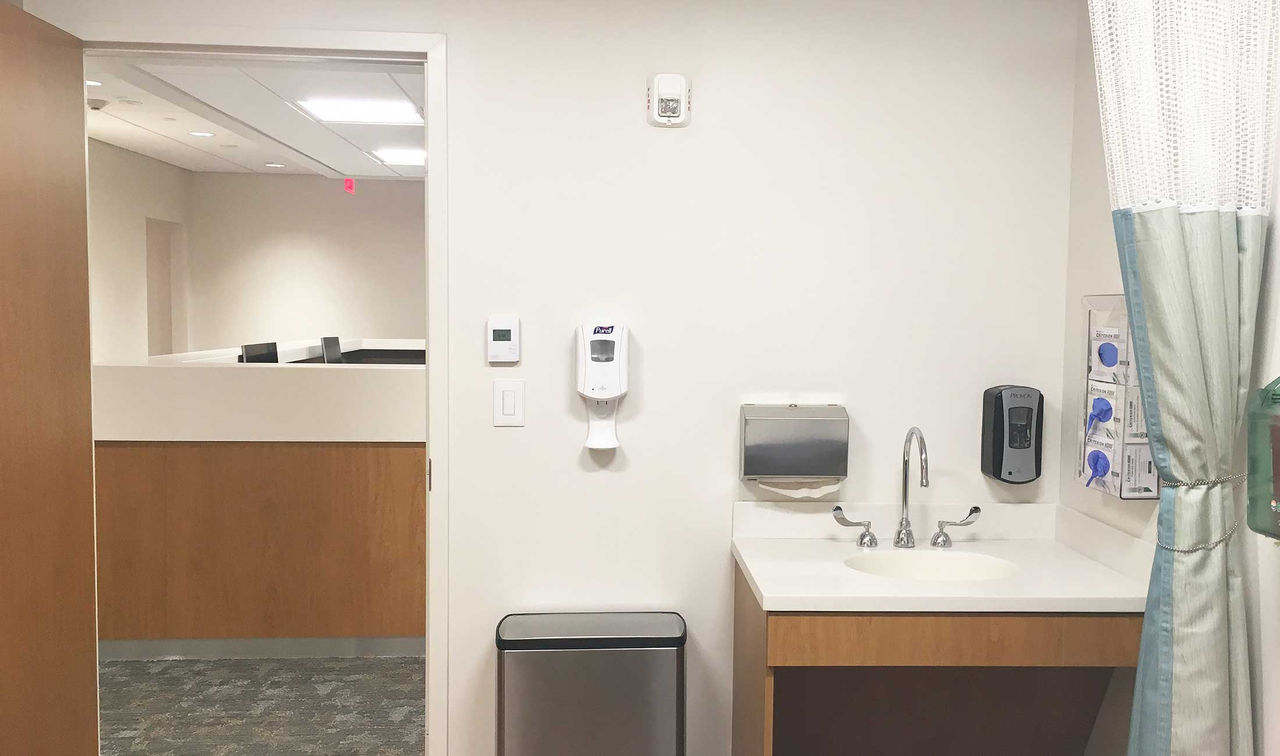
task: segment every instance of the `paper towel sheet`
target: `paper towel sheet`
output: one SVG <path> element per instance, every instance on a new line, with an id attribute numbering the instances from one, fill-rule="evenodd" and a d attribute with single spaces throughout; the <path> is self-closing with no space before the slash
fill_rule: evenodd
<path id="1" fill-rule="evenodd" d="M 763 489 L 791 499 L 812 499 L 821 497 L 839 490 L 841 482 L 837 480 L 825 479 L 827 480 L 793 481 L 783 481 L 759 482 L 758 485 Z"/>

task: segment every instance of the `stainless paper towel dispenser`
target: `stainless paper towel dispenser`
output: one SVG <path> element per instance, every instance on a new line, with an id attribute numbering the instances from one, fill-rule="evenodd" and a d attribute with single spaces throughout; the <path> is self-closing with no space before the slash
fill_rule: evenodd
<path id="1" fill-rule="evenodd" d="M 778 405 L 744 404 L 741 408 L 741 439 L 740 472 L 742 478 L 751 481 L 791 481 L 823 479 L 844 480 L 848 475 L 849 415 L 841 405 Z"/>

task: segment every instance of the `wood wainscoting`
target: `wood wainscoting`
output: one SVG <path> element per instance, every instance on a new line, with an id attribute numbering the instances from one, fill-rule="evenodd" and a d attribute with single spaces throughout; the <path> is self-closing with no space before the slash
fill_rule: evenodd
<path id="1" fill-rule="evenodd" d="M 425 557 L 426 449 L 419 443 L 169 442 L 97 442 L 96 455 L 99 637 L 103 640 L 387 636 L 425 636 L 426 590 Z"/>

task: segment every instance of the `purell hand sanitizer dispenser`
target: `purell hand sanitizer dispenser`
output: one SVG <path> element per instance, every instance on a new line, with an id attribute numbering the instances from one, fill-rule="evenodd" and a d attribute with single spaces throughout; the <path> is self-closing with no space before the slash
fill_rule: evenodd
<path id="1" fill-rule="evenodd" d="M 612 324 L 584 324 L 577 329 L 577 391 L 586 401 L 586 449 L 618 449 L 618 429 L 615 420 L 619 401 L 627 391 L 627 326 Z"/>
<path id="2" fill-rule="evenodd" d="M 589 323 L 579 327 L 577 337 L 578 356 L 577 365 L 577 390 L 586 402 L 588 414 L 588 431 L 586 449 L 614 449 L 619 446 L 615 418 L 618 401 L 628 392 L 628 348 L 627 329 L 624 325 Z"/>

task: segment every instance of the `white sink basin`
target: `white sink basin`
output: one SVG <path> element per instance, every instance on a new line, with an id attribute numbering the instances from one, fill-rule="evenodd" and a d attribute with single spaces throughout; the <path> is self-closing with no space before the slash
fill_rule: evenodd
<path id="1" fill-rule="evenodd" d="M 1019 569 L 1016 564 L 1007 560 L 983 554 L 962 551 L 922 550 L 917 549 L 871 552 L 861 553 L 846 560 L 845 565 L 856 571 L 883 577 L 927 581 L 971 581 L 994 580 L 1013 576 Z"/>

